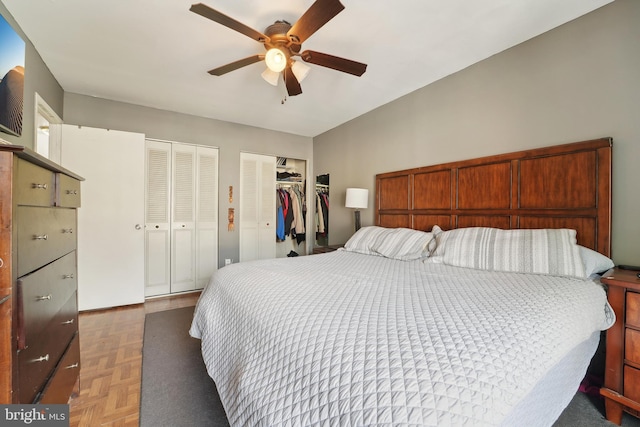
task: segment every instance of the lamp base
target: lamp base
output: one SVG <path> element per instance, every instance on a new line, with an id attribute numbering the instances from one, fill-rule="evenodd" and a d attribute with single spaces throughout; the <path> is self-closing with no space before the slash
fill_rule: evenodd
<path id="1" fill-rule="evenodd" d="M 361 227 L 360 215 L 360 211 L 359 210 L 355 210 L 354 212 L 355 218 L 355 231 L 357 232 Z"/>

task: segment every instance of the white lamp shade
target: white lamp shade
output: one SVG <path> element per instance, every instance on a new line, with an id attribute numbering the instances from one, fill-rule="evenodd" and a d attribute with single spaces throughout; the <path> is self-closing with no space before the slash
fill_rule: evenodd
<path id="1" fill-rule="evenodd" d="M 349 208 L 362 209 L 366 209 L 368 205 L 368 189 L 352 188 L 347 188 L 346 193 L 346 198 L 345 207 Z"/>
<path id="2" fill-rule="evenodd" d="M 302 82 L 306 77 L 310 71 L 310 67 L 303 63 L 299 61 L 293 61 L 293 63 L 291 67 L 293 73 L 298 81 L 298 82 Z"/>
<path id="3" fill-rule="evenodd" d="M 277 86 L 279 81 L 280 73 L 272 71 L 271 69 L 267 68 L 261 74 L 262 78 L 270 84 L 274 86 Z"/>
<path id="4" fill-rule="evenodd" d="M 272 48 L 267 51 L 265 56 L 265 60 L 267 67 L 271 70 L 275 72 L 279 72 L 283 71 L 287 64 L 287 58 L 285 54 L 282 50 L 276 48 Z"/>

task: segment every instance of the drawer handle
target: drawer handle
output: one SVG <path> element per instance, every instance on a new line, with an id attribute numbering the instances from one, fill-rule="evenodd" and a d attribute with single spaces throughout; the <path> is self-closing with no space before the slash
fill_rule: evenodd
<path id="1" fill-rule="evenodd" d="M 72 279 L 74 278 L 74 274 L 72 272 L 71 274 L 67 274 L 63 275 L 63 279 Z"/>
<path id="2" fill-rule="evenodd" d="M 66 190 L 66 194 L 71 195 L 77 195 L 77 190 Z"/>
<path id="3" fill-rule="evenodd" d="M 52 296 L 50 293 L 49 295 L 43 296 L 38 296 L 36 297 L 36 301 L 52 300 Z"/>
<path id="4" fill-rule="evenodd" d="M 79 363 L 77 362 L 71 365 L 66 366 L 65 369 L 70 369 L 77 368 L 79 365 Z"/>
<path id="5" fill-rule="evenodd" d="M 45 235 L 36 235 L 34 236 L 34 240 L 48 240 L 48 235 L 44 234 Z"/>
<path id="6" fill-rule="evenodd" d="M 74 323 L 74 319 L 69 319 L 71 320 L 63 321 L 62 323 L 63 325 L 67 325 L 72 324 Z"/>
<path id="7" fill-rule="evenodd" d="M 48 185 L 46 183 L 42 184 L 34 183 L 32 184 L 32 188 L 37 189 L 47 189 Z"/>
<path id="8" fill-rule="evenodd" d="M 42 356 L 38 358 L 33 360 L 33 362 L 39 362 L 48 361 L 49 359 L 49 354 L 44 355 L 46 356 Z"/>
<path id="9" fill-rule="evenodd" d="M 63 228 L 62 233 L 67 233 L 71 234 L 73 233 L 73 229 L 71 228 L 67 228 L 69 229 L 64 229 Z"/>

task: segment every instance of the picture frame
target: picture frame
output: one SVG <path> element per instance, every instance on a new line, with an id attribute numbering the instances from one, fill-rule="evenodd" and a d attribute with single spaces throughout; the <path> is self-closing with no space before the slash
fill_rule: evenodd
<path id="1" fill-rule="evenodd" d="M 24 97 L 25 59 L 25 42 L 1 14 L 0 17 L 0 131 L 15 136 L 21 136 L 22 132 Z"/>

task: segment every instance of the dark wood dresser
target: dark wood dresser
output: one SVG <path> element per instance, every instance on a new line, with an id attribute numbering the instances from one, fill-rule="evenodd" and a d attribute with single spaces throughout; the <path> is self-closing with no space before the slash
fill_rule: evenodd
<path id="1" fill-rule="evenodd" d="M 82 178 L 24 147 L 0 144 L 0 403 L 66 403 L 78 382 L 80 363 L 77 311 L 77 209 L 80 205 L 80 182 Z"/>
<path id="2" fill-rule="evenodd" d="M 606 359 L 604 388 L 600 390 L 605 399 L 606 415 L 608 420 L 620 425 L 622 418 L 623 410 L 635 416 L 640 416 L 640 279 L 637 275 L 638 271 L 625 270 L 614 268 L 605 274 L 601 280 L 608 286 L 608 299 L 616 314 L 616 324 L 607 331 L 606 340 Z"/>

